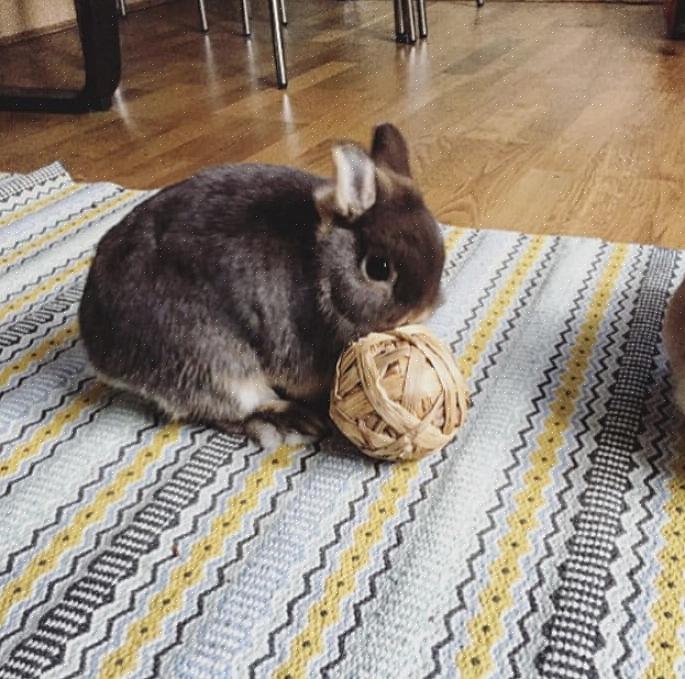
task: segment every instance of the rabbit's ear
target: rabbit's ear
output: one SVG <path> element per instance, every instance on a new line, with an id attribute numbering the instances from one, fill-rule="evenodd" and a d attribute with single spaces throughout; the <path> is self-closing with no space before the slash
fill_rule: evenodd
<path id="1" fill-rule="evenodd" d="M 389 123 L 385 123 L 375 127 L 373 138 L 371 156 L 375 164 L 381 167 L 385 167 L 402 176 L 410 178 L 411 174 L 409 160 L 409 152 L 405 139 L 399 130 L 393 125 Z"/>
<path id="2" fill-rule="evenodd" d="M 317 192 L 316 199 L 320 210 L 334 213 L 350 221 L 354 221 L 372 207 L 376 200 L 376 176 L 375 165 L 368 155 L 357 145 L 349 143 L 334 145 L 332 153 L 335 169 L 335 177 L 332 184 L 323 187 Z"/>

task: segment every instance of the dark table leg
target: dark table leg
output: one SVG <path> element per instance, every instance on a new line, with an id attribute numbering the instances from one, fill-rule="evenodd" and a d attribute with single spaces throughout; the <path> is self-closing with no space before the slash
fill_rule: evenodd
<path id="1" fill-rule="evenodd" d="M 415 44 L 417 40 L 417 24 L 414 12 L 413 0 L 394 0 L 395 33 L 397 42 L 411 44 Z M 418 37 L 422 38 L 426 38 L 428 34 L 427 16 L 425 0 L 416 0 L 416 8 L 418 16 Z"/>
<path id="2" fill-rule="evenodd" d="M 403 20 L 405 31 L 401 41 L 413 44 L 417 42 L 416 22 L 413 4 L 413 0 L 401 0 L 401 7 L 403 15 Z"/>
<path id="3" fill-rule="evenodd" d="M 428 28 L 427 19 L 426 0 L 417 0 L 417 13 L 418 17 L 419 37 L 423 39 L 428 36 Z"/>
<path id="4" fill-rule="evenodd" d="M 119 84 L 121 64 L 116 0 L 74 0 L 85 68 L 85 84 L 81 90 L 7 87 L 0 87 L 0 110 L 34 111 L 64 113 L 78 113 L 93 110 L 107 110 L 111 105 L 112 96 Z"/>

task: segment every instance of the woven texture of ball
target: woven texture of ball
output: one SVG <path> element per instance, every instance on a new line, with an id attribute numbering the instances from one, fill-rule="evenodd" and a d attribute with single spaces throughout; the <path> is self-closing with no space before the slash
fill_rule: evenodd
<path id="1" fill-rule="evenodd" d="M 342 433 L 367 455 L 387 460 L 415 460 L 443 447 L 453 438 L 465 415 L 468 401 L 466 385 L 453 357 L 445 345 L 422 326 L 405 326 L 388 332 L 369 334 L 348 347 L 338 361 L 330 403 L 330 416 Z"/>

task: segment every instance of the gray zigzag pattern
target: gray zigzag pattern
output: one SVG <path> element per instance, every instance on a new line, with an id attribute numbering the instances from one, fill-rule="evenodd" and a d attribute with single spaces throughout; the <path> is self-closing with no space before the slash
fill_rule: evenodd
<path id="1" fill-rule="evenodd" d="M 66 214 L 56 221 L 50 221 L 41 229 L 11 243 L 0 249 L 0 256 L 29 243 L 40 237 L 81 216 L 86 212 L 103 204 L 112 199 L 116 196 L 123 193 L 123 189 L 113 186 L 110 192 Z M 15 263 L 5 268 L 5 272 L 25 261 L 29 258 L 22 258 Z M 89 222 L 80 228 L 88 228 L 95 222 Z M 36 253 L 43 253 L 44 249 L 39 249 Z M 104 217 L 109 216 L 108 212 Z"/>
<path id="2" fill-rule="evenodd" d="M 438 470 L 448 459 L 448 452 L 443 450 L 440 455 L 429 467 L 430 473 L 419 486 L 419 495 L 407 507 L 408 516 L 395 526 L 393 540 L 383 551 L 383 566 L 372 573 L 369 578 L 369 593 L 353 605 L 354 623 L 339 635 L 337 641 L 337 655 L 327 664 L 321 670 L 323 676 L 328 676 L 331 670 L 344 660 L 346 653 L 346 640 L 363 625 L 362 609 L 373 601 L 377 595 L 376 581 L 389 573 L 393 565 L 390 557 L 400 546 L 408 544 L 408 532 L 417 518 L 416 510 L 418 505 L 429 499 L 427 490 L 430 485 L 437 484 L 433 489 L 433 494 L 440 494 L 442 485 Z M 533 297 L 533 293 L 550 264 L 560 242 L 556 238 L 540 262 L 531 279 L 512 310 L 503 322 L 504 328 L 500 339 L 496 341 L 493 348 L 487 355 L 482 365 L 481 373 L 474 381 L 470 396 L 473 402 L 477 403 L 483 384 L 487 379 L 491 368 L 495 365 L 496 357 L 501 355 L 520 319 L 524 308 L 529 305 Z M 476 316 L 475 309 L 467 323 L 472 325 Z M 462 330 L 469 330 L 468 325 Z"/>
<path id="3" fill-rule="evenodd" d="M 41 338 L 35 336 L 38 330 L 43 326 L 50 324 L 56 316 L 62 314 L 66 315 L 69 310 L 77 305 L 80 300 L 82 284 L 80 281 L 67 288 L 59 291 L 53 296 L 42 302 L 39 306 L 29 310 L 18 318 L 0 326 L 0 352 L 18 344 L 23 340 L 29 338 L 33 341 Z M 22 348 L 15 348 L 11 353 L 3 357 L 3 362 L 10 362 L 21 352 Z M 54 328 L 50 328 L 41 336 L 44 337 Z M 68 319 L 64 318 L 63 323 Z M 72 318 L 74 313 L 70 314 Z"/>
<path id="4" fill-rule="evenodd" d="M 615 540 L 622 531 L 621 517 L 627 509 L 623 496 L 631 487 L 630 474 L 636 465 L 633 456 L 643 416 L 644 398 L 654 374 L 653 359 L 659 336 L 669 281 L 674 271 L 675 253 L 655 250 L 652 255 L 633 314 L 630 330 L 624 346 L 624 353 L 595 450 L 590 453 L 591 467 L 585 475 L 586 488 L 579 498 L 581 508 L 572 521 L 576 532 L 567 540 L 569 556 L 558 568 L 561 583 L 551 596 L 555 611 L 541 629 L 548 642 L 535 659 L 535 666 L 541 675 L 547 677 L 599 677 L 593 656 L 605 644 L 599 625 L 608 612 L 606 593 L 614 584 L 610 565 L 619 556 Z M 584 574 L 587 565 L 592 567 L 594 578 L 585 578 Z"/>
<path id="5" fill-rule="evenodd" d="M 648 528 L 658 516 L 658 509 L 651 506 L 657 496 L 654 483 L 658 476 L 665 472 L 666 445 L 672 433 L 672 425 L 677 419 L 676 409 L 671 402 L 672 385 L 669 374 L 664 372 L 659 386 L 655 391 L 654 397 L 648 401 L 645 425 L 648 435 L 643 448 L 652 452 L 645 459 L 650 471 L 641 480 L 647 491 L 641 502 L 643 514 L 636 524 L 640 537 L 633 550 L 638 562 L 627 574 L 630 584 L 630 590 L 623 599 L 621 604 L 627 619 L 619 633 L 623 651 L 622 655 L 617 659 L 612 668 L 615 675 L 630 677 L 623 671 L 635 651 L 629 642 L 629 633 L 637 621 L 633 606 L 644 591 L 639 576 L 646 567 L 648 555 L 643 552 L 648 542 Z M 680 265 L 681 253 L 677 253 L 677 263 Z"/>
<path id="6" fill-rule="evenodd" d="M 433 669 L 426 675 L 426 679 L 439 677 L 443 671 L 440 656 L 445 649 L 455 642 L 456 636 L 452 623 L 453 617 L 467 606 L 463 594 L 466 587 L 478 581 L 478 576 L 475 566 L 476 561 L 485 554 L 485 537 L 496 529 L 495 515 L 504 508 L 504 493 L 513 486 L 513 471 L 522 465 L 520 456 L 528 447 L 528 437 L 535 431 L 536 423 L 543 411 L 542 405 L 547 398 L 546 391 L 553 383 L 553 374 L 561 369 L 561 363 L 563 359 L 563 349 L 572 333 L 582 303 L 592 281 L 596 276 L 608 246 L 603 245 L 595 257 L 581 288 L 575 298 L 560 339 L 550 360 L 550 366 L 543 372 L 544 378 L 538 389 L 538 395 L 532 399 L 533 409 L 527 417 L 527 426 L 519 433 L 520 445 L 512 451 L 513 462 L 505 470 L 505 481 L 496 491 L 497 503 L 486 512 L 488 524 L 478 532 L 478 549 L 467 558 L 468 576 L 456 586 L 456 593 L 458 604 L 445 613 L 444 622 L 447 634 L 433 646 L 431 653 L 433 661 Z"/>
<path id="7" fill-rule="evenodd" d="M 7 303 L 12 299 L 21 295 L 30 289 L 40 285 L 45 280 L 56 274 L 57 272 L 67 268 L 92 251 L 92 248 L 88 248 L 68 257 L 58 264 L 56 264 L 51 268 L 32 279 L 27 280 L 22 287 L 9 294 L 6 295 L 0 299 L 0 305 Z M 33 304 L 40 304 L 40 299 Z"/>
<path id="8" fill-rule="evenodd" d="M 20 175 L 19 177 L 3 181 L 0 185 L 0 218 L 15 211 L 19 211 L 35 202 L 43 199 L 66 188 L 72 184 L 71 180 L 67 177 L 58 177 L 48 178 L 34 185 L 32 184 L 29 189 L 18 186 L 25 180 Z M 49 188 L 44 186 L 53 179 L 59 180 Z M 50 209 L 49 205 L 41 209 Z M 25 193 L 33 194 L 26 197 Z M 15 198 L 14 202 L 10 198 Z M 3 193 L 6 195 L 2 198 Z"/>
<path id="9" fill-rule="evenodd" d="M 14 176 L 3 182 L 0 188 L 0 202 L 8 201 L 12 197 L 30 191 L 43 185 L 53 179 L 60 178 L 66 184 L 72 183 L 71 177 L 61 165 L 57 162 L 28 174 L 22 174 Z M 14 204 L 7 206 L 0 206 L 0 214 L 6 211 L 15 209 Z M 62 187 L 61 183 L 58 188 L 53 188 L 50 192 L 57 190 Z"/>
<path id="10" fill-rule="evenodd" d="M 113 397 L 111 393 L 104 398 L 90 405 L 85 412 L 85 419 L 74 420 L 64 428 L 59 438 L 50 441 L 49 445 L 27 463 L 25 462 L 13 476 L 3 480 L 0 498 L 6 497 L 17 483 L 29 476 L 37 465 L 52 457 L 57 446 L 73 439 L 76 433 L 82 428 L 91 424 L 97 414 L 103 411 L 111 402 Z M 39 426 L 46 418 L 62 409 L 68 401 L 84 391 L 85 387 L 94 382 L 94 378 L 86 377 L 77 381 L 70 390 L 63 392 L 56 403 L 42 408 L 40 413 L 36 419 L 23 424 L 19 432 L 13 438 L 3 441 L 3 445 L 7 450 L 12 451 L 12 445 L 20 441 L 25 433 L 33 427 Z M 0 468 L 4 466 L 0 461 Z M 13 555 L 10 555 L 10 563 Z M 3 570 L 0 575 L 5 574 Z"/>
<path id="11" fill-rule="evenodd" d="M 362 490 L 360 494 L 348 503 L 348 515 L 336 523 L 333 528 L 334 538 L 319 549 L 319 561 L 317 565 L 303 574 L 303 588 L 299 594 L 288 601 L 286 605 L 286 620 L 280 625 L 269 632 L 268 639 L 268 653 L 254 660 L 248 667 L 249 675 L 252 679 L 257 676 L 257 669 L 265 662 L 276 655 L 277 650 L 276 645 L 276 637 L 293 624 L 295 620 L 294 610 L 299 602 L 307 598 L 313 592 L 311 583 L 314 576 L 325 569 L 328 561 L 328 552 L 342 540 L 342 530 L 344 526 L 352 523 L 358 517 L 357 507 L 364 503 L 370 495 L 369 487 L 376 484 L 380 478 L 380 462 L 374 462 L 371 468 L 371 474 L 362 481 Z"/>
<path id="12" fill-rule="evenodd" d="M 246 445 L 244 439 L 217 434 L 203 446 L 194 450 L 189 459 L 173 472 L 170 479 L 154 491 L 150 500 L 137 511 L 124 529 L 114 533 L 108 546 L 102 551 L 97 551 L 106 534 L 112 530 L 98 531 L 93 547 L 78 559 L 94 554 L 83 575 L 68 586 L 57 604 L 41 615 L 36 625 L 36 631 L 15 646 L 0 671 L 0 677 L 38 676 L 62 661 L 67 642 L 89 630 L 91 616 L 99 607 L 113 601 L 117 584 L 124 579 L 135 576 L 137 569 L 137 563 L 143 555 L 154 551 L 158 546 L 161 533 L 177 524 L 182 511 L 194 503 L 200 489 L 215 481 L 217 469 L 230 463 L 235 452 Z M 74 560 L 68 571 L 52 581 L 42 601 L 36 603 L 24 613 L 25 619 L 47 602 L 58 584 L 73 577 L 78 567 L 78 560 Z M 199 430 L 195 429 L 190 442 L 177 450 L 173 464 L 177 465 L 184 450 L 194 449 Z M 228 492 L 240 469 L 229 475 L 229 486 L 221 489 L 220 494 Z M 153 485 L 158 482 L 165 468 L 158 468 Z M 122 506 L 116 513 L 120 518 L 127 508 Z M 168 557 L 156 563 L 155 572 L 159 565 L 172 557 Z M 138 490 L 138 498 L 145 492 L 146 488 Z M 215 508 L 217 502 L 213 502 L 208 512 Z M 193 524 L 193 529 L 197 528 L 197 516 Z M 121 520 L 116 520 L 115 526 L 121 525 Z M 247 467 L 249 455 L 242 470 Z"/>
<path id="13" fill-rule="evenodd" d="M 240 562 L 244 554 L 245 547 L 260 535 L 261 524 L 270 516 L 278 511 L 278 500 L 284 495 L 293 491 L 294 487 L 293 479 L 304 474 L 307 469 L 307 461 L 319 452 L 319 447 L 315 446 L 312 450 L 301 458 L 299 468 L 286 475 L 286 488 L 276 493 L 271 496 L 269 509 L 255 518 L 253 522 L 253 532 L 237 542 L 234 556 L 224 564 L 216 570 L 216 582 L 203 589 L 197 597 L 195 609 L 192 614 L 184 618 L 177 623 L 175 636 L 174 640 L 159 651 L 155 653 L 152 672 L 147 677 L 161 677 L 161 663 L 165 654 L 173 647 L 182 643 L 184 630 L 196 619 L 203 614 L 203 603 L 210 595 L 224 586 L 229 568 Z"/>
<path id="14" fill-rule="evenodd" d="M 551 530 L 542 537 L 544 552 L 535 566 L 536 579 L 527 593 L 528 609 L 516 623 L 522 640 L 509 651 L 508 656 L 514 678 L 527 679 L 526 669 L 519 661 L 519 654 L 529 647 L 533 640 L 526 626 L 530 618 L 537 612 L 536 593 L 542 589 L 544 582 L 543 565 L 555 556 L 551 541 L 559 534 L 560 528 L 558 521 L 567 511 L 569 507 L 566 497 L 572 491 L 572 475 L 579 468 L 578 458 L 586 444 L 585 440 L 590 430 L 589 421 L 597 415 L 596 405 L 606 398 L 604 392 L 600 392 L 600 387 L 604 387 L 608 382 L 607 372 L 614 361 L 610 361 L 611 354 L 618 349 L 617 336 L 619 332 L 619 324 L 627 312 L 627 300 L 636 280 L 640 259 L 634 257 L 628 273 L 626 285 L 619 297 L 616 314 L 609 324 L 610 329 L 606 336 L 606 342 L 599 347 L 600 355 L 597 362 L 599 367 L 593 371 L 590 397 L 584 404 L 586 414 L 580 418 L 577 428 L 573 431 L 574 447 L 568 451 L 569 464 L 561 475 L 563 483 L 556 495 L 559 506 L 550 513 Z"/>
<path id="15" fill-rule="evenodd" d="M 376 472 L 371 479 L 364 481 L 362 494 L 351 502 L 347 517 L 334 526 L 334 539 L 322 547 L 318 564 L 303 575 L 304 588 L 286 604 L 286 620 L 268 633 L 268 653 L 254 660 L 248 668 L 250 677 L 255 677 L 258 668 L 266 662 L 274 658 L 277 652 L 276 641 L 277 637 L 292 625 L 295 620 L 294 611 L 299 602 L 307 598 L 312 592 L 311 581 L 315 574 L 325 569 L 327 562 L 327 553 L 340 543 L 342 527 L 354 521 L 357 515 L 355 505 L 360 504 L 369 497 L 369 484 L 374 483 L 381 477 L 376 464 Z M 443 274 L 443 280 L 452 276 L 465 257 L 472 252 L 473 245 L 482 241 L 482 233 L 474 230 L 468 235 L 466 240 L 451 258 Z M 496 287 L 496 282 L 513 260 L 523 243 L 523 238 L 519 238 L 509 254 L 506 260 L 496 272 L 494 276 L 496 280 L 490 284 L 482 299 L 483 301 Z M 475 318 L 478 309 L 474 309 L 471 316 Z"/>

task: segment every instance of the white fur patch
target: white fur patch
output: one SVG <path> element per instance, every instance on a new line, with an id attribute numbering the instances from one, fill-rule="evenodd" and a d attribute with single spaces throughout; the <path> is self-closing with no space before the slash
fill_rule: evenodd
<path id="1" fill-rule="evenodd" d="M 251 424 L 251 432 L 257 439 L 261 447 L 267 450 L 273 450 L 282 444 L 283 438 L 281 434 L 277 428 L 271 424 L 266 422 L 260 422 Z"/>
<path id="2" fill-rule="evenodd" d="M 246 417 L 267 403 L 278 399 L 277 395 L 267 384 L 263 378 L 259 377 L 239 380 L 232 380 L 225 385 L 229 393 L 233 396 L 238 412 L 238 417 L 242 419 Z"/>
<path id="3" fill-rule="evenodd" d="M 298 431 L 289 429 L 280 429 L 268 422 L 258 420 L 249 422 L 249 433 L 259 442 L 260 446 L 266 450 L 272 450 L 282 445 L 295 446 L 312 444 L 317 437 L 304 434 Z"/>

